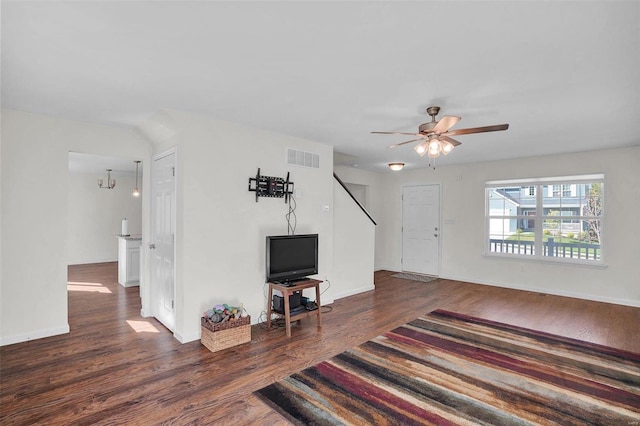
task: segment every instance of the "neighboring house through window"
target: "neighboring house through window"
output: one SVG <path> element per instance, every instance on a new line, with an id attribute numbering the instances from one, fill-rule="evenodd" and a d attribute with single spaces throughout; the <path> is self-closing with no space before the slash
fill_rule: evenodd
<path id="1" fill-rule="evenodd" d="M 487 182 L 485 187 L 487 240 L 486 253 L 490 255 L 502 256 L 529 257 L 547 260 L 580 263 L 602 263 L 602 219 L 604 208 L 603 198 L 604 184 L 604 174 L 593 175 L 497 181 Z"/>

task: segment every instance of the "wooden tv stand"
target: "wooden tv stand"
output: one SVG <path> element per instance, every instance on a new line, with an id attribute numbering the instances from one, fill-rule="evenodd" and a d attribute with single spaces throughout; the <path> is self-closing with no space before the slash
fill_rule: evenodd
<path id="1" fill-rule="evenodd" d="M 311 279 L 302 281 L 290 286 L 269 282 L 269 289 L 267 313 L 267 328 L 271 329 L 271 320 L 272 312 L 285 318 L 286 336 L 291 338 L 291 321 L 298 321 L 304 318 L 312 316 L 317 316 L 317 327 L 321 328 L 321 313 L 320 290 L 319 286 L 322 281 Z M 291 314 L 290 310 L 289 297 L 292 293 L 309 288 L 315 288 L 317 309 L 310 311 L 305 310 Z M 284 300 L 284 313 L 276 312 L 272 310 L 273 293 L 274 289 L 280 291 Z"/>

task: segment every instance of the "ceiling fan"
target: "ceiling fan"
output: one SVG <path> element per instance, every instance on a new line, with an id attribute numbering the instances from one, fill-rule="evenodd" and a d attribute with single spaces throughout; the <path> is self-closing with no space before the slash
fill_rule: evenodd
<path id="1" fill-rule="evenodd" d="M 431 116 L 431 121 L 420 125 L 418 129 L 418 133 L 404 132 L 370 132 L 374 134 L 395 134 L 417 136 L 417 138 L 388 146 L 388 148 L 395 148 L 412 142 L 421 141 L 413 149 L 421 156 L 427 155 L 430 160 L 439 157 L 442 154 L 446 155 L 452 151 L 455 147 L 462 144 L 449 136 L 489 132 L 507 130 L 510 124 L 505 124 L 454 130 L 450 130 L 462 117 L 450 116 L 445 115 L 437 122 L 436 117 L 441 108 L 437 106 L 431 106 L 426 109 L 427 114 Z"/>

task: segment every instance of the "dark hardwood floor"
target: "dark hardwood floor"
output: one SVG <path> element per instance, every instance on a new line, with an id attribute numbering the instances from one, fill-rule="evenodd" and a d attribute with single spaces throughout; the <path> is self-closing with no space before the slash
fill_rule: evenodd
<path id="1" fill-rule="evenodd" d="M 293 326 L 291 339 L 286 338 L 284 329 L 269 331 L 253 325 L 252 342 L 212 354 L 199 341 L 180 345 L 157 320 L 141 318 L 138 287 L 124 288 L 117 284 L 117 263 L 69 266 L 69 334 L 0 347 L 0 424 L 195 424 L 285 424 L 282 418 L 253 396 L 252 392 L 283 377 L 328 358 L 429 311 L 440 308 L 633 351 L 640 352 L 640 309 L 628 307 L 446 280 L 424 283 L 393 278 L 390 272 L 382 271 L 375 274 L 376 290 L 335 301 L 332 312 L 324 314 L 321 332 L 316 327 L 314 318 L 303 319 L 301 326 Z"/>

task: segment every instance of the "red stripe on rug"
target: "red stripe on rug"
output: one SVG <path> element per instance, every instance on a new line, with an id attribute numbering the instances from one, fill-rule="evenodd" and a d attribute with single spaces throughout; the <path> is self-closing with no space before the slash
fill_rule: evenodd
<path id="1" fill-rule="evenodd" d="M 334 365 L 327 362 L 322 362 L 314 367 L 329 380 L 369 403 L 376 402 L 383 403 L 387 406 L 393 408 L 397 407 L 422 419 L 427 420 L 439 425 L 454 425 L 458 424 L 431 412 L 422 409 L 405 400 L 390 393 Z M 396 414 L 400 414 L 396 410 Z"/>

